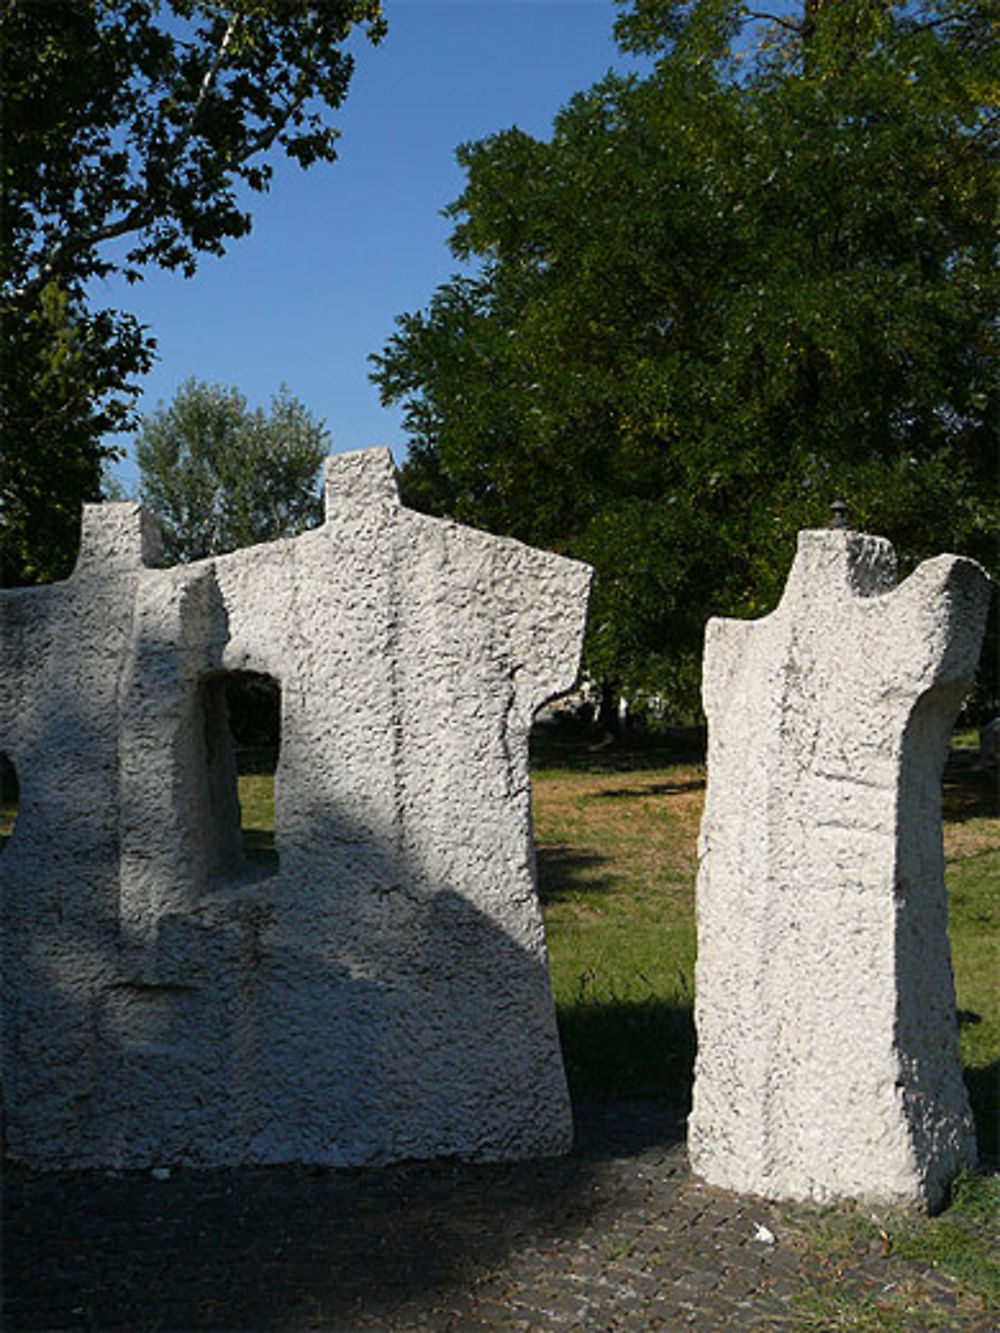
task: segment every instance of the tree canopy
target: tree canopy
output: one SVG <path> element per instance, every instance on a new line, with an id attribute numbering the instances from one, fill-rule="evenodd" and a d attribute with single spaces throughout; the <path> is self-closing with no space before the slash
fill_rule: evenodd
<path id="1" fill-rule="evenodd" d="M 986 0 L 952 0 L 904 5 L 868 0 L 783 5 L 772 19 L 727 0 L 632 0 L 618 18 L 618 40 L 650 61 L 645 76 L 609 76 L 562 108 L 547 142 L 511 129 L 459 149 L 467 187 L 450 211 L 456 223 L 451 245 L 466 270 L 435 291 L 426 310 L 404 315 L 373 371 L 385 402 L 403 404 L 411 448 L 401 477 L 408 502 L 588 559 L 597 572 L 585 666 L 594 675 L 693 704 L 704 619 L 709 614 L 760 615 L 774 604 L 789 566 L 798 528 L 826 524 L 831 500 L 847 499 L 853 524 L 891 537 L 905 564 L 944 548 L 975 556 L 997 573 L 997 473 L 1000 166 L 1000 21 Z"/>
<path id="2" fill-rule="evenodd" d="M 278 151 L 305 166 L 335 160 L 337 132 L 329 117 L 346 95 L 353 62 L 342 43 L 358 23 L 377 41 L 384 30 L 379 0 L 155 0 L 3 0 L 0 10 L 0 63 L 3 69 L 3 206 L 0 212 L 0 306 L 5 387 L 1 415 L 3 469 L 0 473 L 0 571 L 6 584 L 63 576 L 73 564 L 81 499 L 97 497 L 105 435 L 131 424 L 137 377 L 149 367 L 155 343 L 128 312 L 93 308 L 94 281 L 116 272 L 135 282 L 152 264 L 192 275 L 202 254 L 221 255 L 228 242 L 251 230 L 249 198 L 268 187 Z"/>
<path id="3" fill-rule="evenodd" d="M 141 499 L 161 521 L 167 558 L 176 561 L 189 561 L 296 534 L 321 520 L 321 503 L 317 488 L 318 471 L 330 444 L 327 429 L 285 387 L 272 399 L 270 410 L 250 409 L 241 391 L 190 380 L 181 387 L 173 401 L 143 418 L 136 443 Z"/>

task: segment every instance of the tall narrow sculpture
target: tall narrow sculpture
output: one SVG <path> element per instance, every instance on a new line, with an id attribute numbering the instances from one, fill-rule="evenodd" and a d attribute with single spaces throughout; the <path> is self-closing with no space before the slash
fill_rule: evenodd
<path id="1" fill-rule="evenodd" d="M 974 674 L 989 597 L 988 579 L 976 562 L 946 555 L 926 562 L 897 588 L 893 548 L 886 540 L 843 529 L 800 532 L 797 556 L 780 607 L 760 621 L 712 620 L 707 629 L 703 693 L 709 724 L 708 789 L 700 842 L 696 1019 L 699 1048 L 689 1142 L 693 1169 L 716 1185 L 775 1198 L 825 1200 L 841 1197 L 935 1207 L 958 1167 L 975 1159 L 974 1131 L 961 1072 L 947 927 L 940 815 L 940 783 L 951 727 Z"/>
<path id="2" fill-rule="evenodd" d="M 534 876 L 527 741 L 533 710 L 576 679 L 591 571 L 572 561 L 408 510 L 399 503 L 389 450 L 371 450 L 327 460 L 325 524 L 301 536 L 170 569 L 157 569 L 155 525 L 135 504 L 87 507 L 79 565 L 66 583 L 0 594 L 5 671 L 0 679 L 0 745 L 20 774 L 21 814 L 2 858 L 3 1082 L 8 1151 L 17 1159 L 44 1166 L 313 1162 L 344 1165 L 449 1155 L 493 1160 L 561 1152 L 570 1146 L 571 1125 Z M 282 746 L 276 781 L 276 869 L 245 863 L 225 709 L 224 674 L 239 669 L 270 674 L 282 687 Z"/>

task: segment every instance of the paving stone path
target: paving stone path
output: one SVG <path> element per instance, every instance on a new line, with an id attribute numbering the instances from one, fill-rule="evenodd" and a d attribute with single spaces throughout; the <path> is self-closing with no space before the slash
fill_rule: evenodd
<path id="1" fill-rule="evenodd" d="M 699 1333 L 846 1326 L 803 1321 L 801 1294 L 816 1259 L 804 1242 L 810 1214 L 711 1189 L 691 1178 L 683 1146 L 681 1118 L 658 1104 L 577 1104 L 577 1147 L 568 1159 L 510 1166 L 430 1164 L 342 1172 L 293 1168 L 173 1173 L 159 1180 L 149 1172 L 40 1174 L 8 1169 L 3 1189 L 3 1329 L 13 1333 L 93 1330 L 141 1333 L 356 1331 L 465 1333 L 692 1329 Z M 876 1248 L 852 1255 L 846 1280 L 876 1296 L 893 1278 Z M 962 1295 L 930 1271 L 916 1276 L 940 1305 L 962 1305 Z M 989 1333 L 994 1325 L 974 1317 L 948 1326 Z M 929 1333 L 938 1323 L 906 1325 Z"/>

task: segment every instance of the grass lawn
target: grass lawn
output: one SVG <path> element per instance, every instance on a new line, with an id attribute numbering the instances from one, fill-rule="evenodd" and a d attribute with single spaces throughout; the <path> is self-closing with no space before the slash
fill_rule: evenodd
<path id="1" fill-rule="evenodd" d="M 634 757 L 583 753 L 541 755 L 533 776 L 533 805 L 540 891 L 545 914 L 552 980 L 569 1080 L 574 1092 L 625 1098 L 656 1097 L 687 1105 L 694 1052 L 692 1011 L 695 950 L 694 895 L 697 835 L 703 797 L 704 769 L 696 763 L 659 765 L 655 755 L 645 755 L 649 767 L 636 766 Z"/>

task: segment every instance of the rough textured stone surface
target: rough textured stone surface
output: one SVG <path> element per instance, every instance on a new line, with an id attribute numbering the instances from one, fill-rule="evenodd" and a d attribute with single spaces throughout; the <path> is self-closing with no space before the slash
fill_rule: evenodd
<path id="1" fill-rule="evenodd" d="M 175 568 L 156 570 L 157 532 L 138 505 L 88 506 L 78 567 L 66 583 L 0 595 L 4 652 L 0 744 L 19 772 L 22 811 L 0 863 L 4 983 L 3 1084 L 9 1154 L 30 1164 L 52 1166 L 306 1162 L 352 1164 L 452 1155 L 489 1160 L 558 1153 L 570 1146 L 571 1120 L 554 1019 L 533 866 L 527 736 L 534 709 L 575 681 L 591 571 L 577 563 L 406 510 L 399 503 L 387 449 L 328 459 L 325 525 L 302 536 Z M 222 678 L 236 668 L 268 673 L 282 684 L 282 746 L 276 781 L 276 873 L 244 862 Z"/>
<path id="2" fill-rule="evenodd" d="M 699 1047 L 689 1145 L 693 1169 L 716 1185 L 773 1198 L 823 1200 L 840 1197 L 934 1206 L 957 1168 L 975 1158 L 974 1133 L 959 1062 L 940 825 L 940 780 L 952 724 L 974 672 L 987 608 L 989 580 L 973 561 L 945 555 L 925 563 L 896 588 L 893 550 L 886 540 L 843 530 L 801 532 L 798 553 L 780 607 L 759 622 L 712 620 L 707 629 L 703 698 L 709 722 L 709 781 L 700 845 L 696 1022 Z"/>

